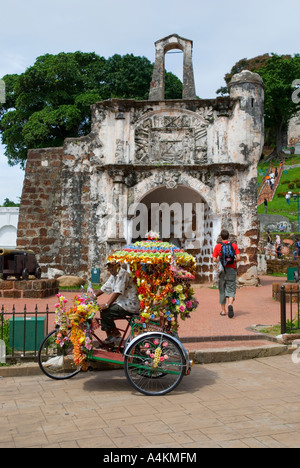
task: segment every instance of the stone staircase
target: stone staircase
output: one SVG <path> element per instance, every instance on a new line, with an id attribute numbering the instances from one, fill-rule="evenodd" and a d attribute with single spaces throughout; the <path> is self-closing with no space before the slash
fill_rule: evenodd
<path id="1" fill-rule="evenodd" d="M 280 180 L 283 170 L 283 166 L 281 166 L 278 171 L 278 175 L 275 179 L 274 185 L 272 190 L 271 187 L 267 182 L 266 175 L 263 179 L 259 190 L 257 206 L 258 204 L 258 206 L 263 203 L 265 198 L 268 202 L 269 202 L 273 200 L 274 195 L 279 184 Z"/>

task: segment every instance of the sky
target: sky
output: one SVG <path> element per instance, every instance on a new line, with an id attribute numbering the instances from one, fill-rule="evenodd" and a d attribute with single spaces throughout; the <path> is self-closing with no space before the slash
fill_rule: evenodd
<path id="1" fill-rule="evenodd" d="M 292 54 L 299 53 L 299 26 L 300 0 L 253 0 L 246 2 L 239 0 L 126 0 L 31 0 L 0 0 L 0 78 L 7 74 L 21 73 L 34 64 L 36 58 L 47 53 L 54 54 L 61 52 L 94 52 L 107 58 L 115 54 L 123 55 L 131 53 L 137 56 L 145 56 L 153 63 L 155 58 L 155 49 L 154 42 L 173 33 L 193 41 L 193 60 L 196 90 L 197 95 L 202 98 L 215 98 L 217 89 L 224 84 L 224 76 L 240 58 L 251 58 L 265 53 Z M 6 197 L 17 203 L 21 196 L 24 177 L 24 171 L 17 166 L 10 167 L 4 154 L 5 147 L 0 144 L 0 206 Z M 182 79 L 182 54 L 166 54 L 166 69 L 172 72 Z"/>

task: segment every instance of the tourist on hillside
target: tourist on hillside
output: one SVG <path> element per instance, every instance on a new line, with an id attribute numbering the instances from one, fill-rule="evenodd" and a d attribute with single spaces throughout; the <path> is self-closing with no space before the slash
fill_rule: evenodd
<path id="1" fill-rule="evenodd" d="M 234 316 L 233 303 L 235 299 L 236 289 L 237 267 L 236 262 L 240 260 L 240 255 L 237 244 L 229 242 L 229 232 L 224 229 L 221 232 L 221 242 L 216 245 L 213 252 L 213 260 L 216 264 L 220 262 L 222 266 L 222 270 L 219 276 L 218 288 L 219 290 L 219 302 L 221 305 L 221 316 L 226 316 L 226 303 L 227 297 L 229 302 L 228 309 L 228 317 L 233 318 Z"/>
<path id="2" fill-rule="evenodd" d="M 281 258 L 282 255 L 281 250 L 281 243 L 280 236 L 278 235 L 276 235 L 275 245 L 275 249 L 277 256 L 277 258 Z"/>
<path id="3" fill-rule="evenodd" d="M 264 213 L 267 214 L 268 203 L 266 197 L 264 200 Z"/>

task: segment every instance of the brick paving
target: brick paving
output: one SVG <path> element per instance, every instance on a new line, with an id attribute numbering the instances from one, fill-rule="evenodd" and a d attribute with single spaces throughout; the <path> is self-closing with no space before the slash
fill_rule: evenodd
<path id="1" fill-rule="evenodd" d="M 273 357 L 257 358 L 252 360 L 195 365 L 190 376 L 186 376 L 174 392 L 160 397 L 147 397 L 135 391 L 128 382 L 122 369 L 81 374 L 67 381 L 54 381 L 42 375 L 15 377 L 0 377 L 0 448 L 38 447 L 45 448 L 81 448 L 85 447 L 110 448 L 178 448 L 190 450 L 203 447 L 300 448 L 300 392 L 299 381 L 300 365 L 293 363 L 291 354 Z M 257 346 L 261 341 L 248 339 L 254 333 L 246 329 L 252 324 L 274 324 L 280 321 L 280 306 L 272 298 L 272 283 L 284 280 L 267 277 L 261 277 L 262 286 L 238 289 L 235 305 L 235 319 L 219 317 L 218 290 L 206 288 L 197 289 L 196 294 L 200 304 L 192 319 L 181 323 L 180 336 L 198 338 L 203 341 L 188 344 L 193 349 L 206 349 L 212 347 Z M 33 311 L 36 304 L 42 312 L 46 304 L 52 305 L 56 302 L 54 297 L 39 301 L 26 299 L 27 309 Z M 2 300 L 8 310 L 14 302 L 16 307 L 23 307 L 25 301 Z M 67 297 L 72 298 L 75 293 L 67 293 Z M 220 339 L 212 342 L 211 337 Z M 247 341 L 238 339 L 248 337 Z"/>
<path id="2" fill-rule="evenodd" d="M 54 381 L 42 376 L 0 378 L 0 448 L 32 447 L 37 448 L 162 448 L 185 449 L 191 451 L 196 448 L 300 448 L 300 366 L 293 363 L 290 354 L 240 362 L 195 365 L 190 376 L 185 377 L 176 390 L 167 395 L 159 397 L 147 397 L 132 389 L 122 370 L 81 374 L 70 380 Z M 101 451 L 96 456 L 101 459 Z"/>
<path id="3" fill-rule="evenodd" d="M 284 282 L 283 278 L 278 278 L 263 276 L 261 278 L 261 286 L 241 288 L 237 290 L 236 300 L 234 305 L 235 317 L 231 319 L 219 315 L 220 311 L 220 307 L 218 303 L 218 290 L 205 287 L 195 288 L 195 295 L 199 302 L 199 306 L 197 310 L 191 314 L 192 318 L 180 323 L 179 334 L 181 338 L 191 337 L 209 341 L 213 338 L 234 338 L 239 341 L 244 338 L 248 338 L 254 335 L 254 332 L 247 329 L 254 324 L 272 325 L 280 323 L 280 306 L 279 302 L 275 302 L 272 297 L 272 283 L 276 282 L 280 284 Z M 54 310 L 54 305 L 58 299 L 54 296 L 44 299 L 0 299 L 0 309 L 2 305 L 9 312 L 15 304 L 16 311 L 22 311 L 26 303 L 27 312 L 34 312 L 36 304 L 41 313 L 46 310 L 46 305 L 49 305 L 49 311 Z M 63 293 L 71 305 L 75 292 L 67 292 Z M 233 341 L 228 341 L 227 346 L 231 343 L 233 347 L 237 344 Z M 104 303 L 106 298 L 102 296 Z M 219 346 L 215 342 L 214 345 Z"/>

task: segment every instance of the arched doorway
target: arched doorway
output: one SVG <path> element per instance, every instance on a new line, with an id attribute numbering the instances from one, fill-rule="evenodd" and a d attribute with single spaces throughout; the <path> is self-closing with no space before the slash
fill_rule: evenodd
<path id="1" fill-rule="evenodd" d="M 174 244 L 179 247 L 184 249 L 196 257 L 197 261 L 197 282 L 212 282 L 212 229 L 213 225 L 210 215 L 210 209 L 207 203 L 200 193 L 193 189 L 184 185 L 178 185 L 173 188 L 162 186 L 155 188 L 140 198 L 139 202 L 135 207 L 134 215 L 131 221 L 131 237 L 133 242 L 144 238 L 147 231 L 152 230 L 160 233 L 161 239 Z"/>
<path id="2" fill-rule="evenodd" d="M 17 234 L 17 230 L 15 226 L 9 225 L 7 225 L 0 228 L 0 246 L 6 248 L 11 248 L 16 246 Z"/>

